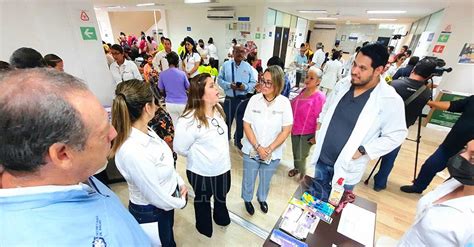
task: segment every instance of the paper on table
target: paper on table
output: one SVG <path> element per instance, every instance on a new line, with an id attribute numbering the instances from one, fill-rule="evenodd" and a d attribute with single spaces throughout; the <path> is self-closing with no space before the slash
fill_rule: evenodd
<path id="1" fill-rule="evenodd" d="M 373 246 L 374 233 L 375 225 L 375 213 L 369 211 L 362 208 L 351 203 L 348 203 L 343 210 L 338 227 L 337 231 L 342 234 L 366 246 Z"/>

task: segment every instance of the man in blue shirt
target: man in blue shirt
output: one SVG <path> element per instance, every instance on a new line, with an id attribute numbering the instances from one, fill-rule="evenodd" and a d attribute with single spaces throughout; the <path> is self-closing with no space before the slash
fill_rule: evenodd
<path id="1" fill-rule="evenodd" d="M 218 83 L 224 91 L 226 95 L 223 108 L 226 115 L 226 122 L 229 129 L 228 134 L 228 138 L 230 141 L 231 133 L 231 126 L 235 117 L 236 119 L 236 130 L 234 136 L 234 145 L 240 149 L 242 148 L 241 140 L 243 137 L 243 114 L 245 111 L 246 104 L 241 104 L 247 97 L 247 93 L 253 93 L 256 81 L 253 75 L 251 65 L 245 61 L 245 50 L 243 46 L 239 44 L 234 46 L 233 53 L 234 60 L 226 61 L 222 66 L 218 78 Z"/>
<path id="2" fill-rule="evenodd" d="M 306 47 L 304 43 L 303 42 L 300 46 L 300 53 L 295 56 L 294 62 L 297 67 L 296 76 L 296 87 L 299 87 L 299 83 L 300 83 L 304 66 L 308 64 L 308 60 L 305 54 L 306 52 Z"/>
<path id="3" fill-rule="evenodd" d="M 150 240 L 135 220 L 123 206 L 111 190 L 92 176 L 106 163 L 106 158 L 110 150 L 110 144 L 117 134 L 109 122 L 106 112 L 96 97 L 87 89 L 86 85 L 73 76 L 52 70 L 40 69 L 24 69 L 9 72 L 0 76 L 0 165 L 0 221 L 3 227 L 0 233 L 0 245 L 5 246 L 150 246 Z"/>

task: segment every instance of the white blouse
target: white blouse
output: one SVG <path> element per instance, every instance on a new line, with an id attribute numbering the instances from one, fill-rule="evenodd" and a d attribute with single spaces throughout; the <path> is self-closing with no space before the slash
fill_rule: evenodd
<path id="1" fill-rule="evenodd" d="M 131 134 L 119 149 L 115 156 L 115 162 L 118 169 L 127 182 L 129 190 L 129 197 L 131 202 L 138 205 L 146 205 L 150 204 L 167 211 L 177 208 L 182 208 L 185 204 L 185 198 L 171 196 L 176 191 L 177 187 L 183 185 L 184 181 L 175 170 L 172 152 L 166 142 L 159 138 L 152 129 L 148 129 L 148 135 L 135 128 L 132 128 Z"/>
<path id="2" fill-rule="evenodd" d="M 186 73 L 189 73 L 194 67 L 196 63 L 200 63 L 201 59 L 201 57 L 199 53 L 195 53 L 195 52 L 191 54 L 188 53 L 184 59 Z M 190 75 L 191 79 L 192 78 L 200 73 L 198 71 L 197 69 L 193 74 Z"/>
<path id="3" fill-rule="evenodd" d="M 474 246 L 474 195 L 451 199 L 440 203 L 434 203 L 463 184 L 454 179 L 450 179 L 437 187 L 436 189 L 422 197 L 418 203 L 415 221 L 411 227 L 407 231 L 399 242 L 398 246 Z"/>
<path id="4" fill-rule="evenodd" d="M 258 142 L 261 146 L 266 147 L 273 143 L 284 127 L 289 126 L 293 124 L 293 115 L 291 105 L 289 99 L 279 94 L 270 105 L 267 105 L 262 93 L 259 93 L 251 97 L 245 111 L 243 121 L 250 124 Z M 272 152 L 272 160 L 278 159 L 282 159 L 283 149 L 286 143 L 283 143 Z M 242 153 L 249 154 L 253 147 L 250 143 L 244 134 Z"/>
<path id="5" fill-rule="evenodd" d="M 187 170 L 202 176 L 218 176 L 230 170 L 231 166 L 229 148 L 229 143 L 227 137 L 228 128 L 223 117 L 219 113 L 215 112 L 213 117 L 207 118 L 209 124 L 208 128 L 194 119 L 194 114 L 190 114 L 190 116 L 178 118 L 177 124 L 175 128 L 175 135 L 173 143 L 173 149 L 180 155 L 187 157 Z"/>

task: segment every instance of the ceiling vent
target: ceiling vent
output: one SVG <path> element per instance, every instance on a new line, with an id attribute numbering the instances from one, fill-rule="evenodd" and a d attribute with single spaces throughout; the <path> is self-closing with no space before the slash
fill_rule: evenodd
<path id="1" fill-rule="evenodd" d="M 337 25 L 336 24 L 320 23 L 315 23 L 313 27 L 313 29 L 322 29 L 331 30 L 335 30 Z"/>

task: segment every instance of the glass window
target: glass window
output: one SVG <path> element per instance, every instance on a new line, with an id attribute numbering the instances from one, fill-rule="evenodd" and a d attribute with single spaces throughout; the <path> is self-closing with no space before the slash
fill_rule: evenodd
<path id="1" fill-rule="evenodd" d="M 276 17 L 276 12 L 278 12 L 272 9 L 268 9 L 267 14 L 267 25 L 275 25 Z"/>

